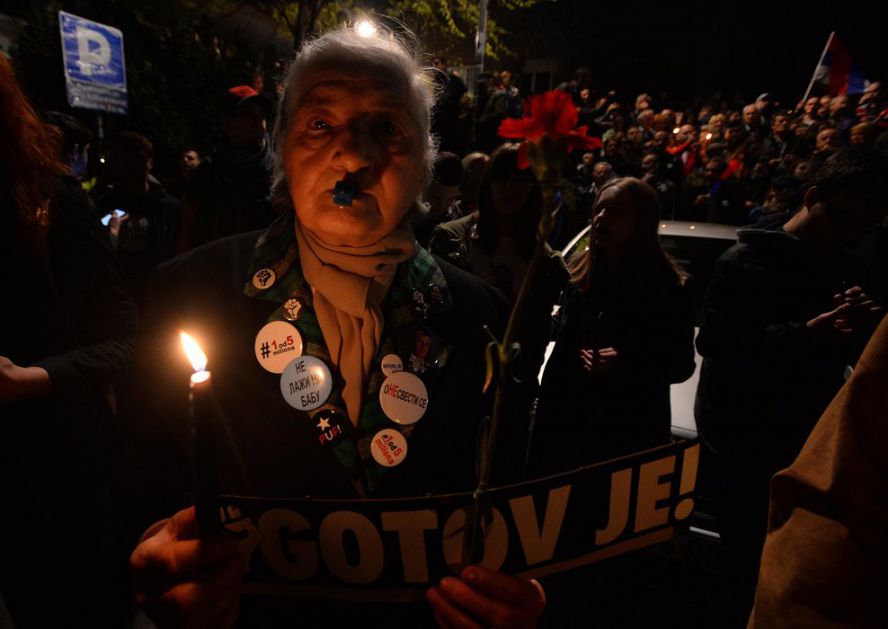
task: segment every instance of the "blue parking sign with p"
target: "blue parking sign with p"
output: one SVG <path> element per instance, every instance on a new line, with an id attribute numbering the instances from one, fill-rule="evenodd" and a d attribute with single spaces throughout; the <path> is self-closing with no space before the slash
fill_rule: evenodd
<path id="1" fill-rule="evenodd" d="M 127 95 L 123 35 L 119 29 L 60 11 L 59 18 L 68 101 L 70 106 L 122 114 L 127 114 Z"/>

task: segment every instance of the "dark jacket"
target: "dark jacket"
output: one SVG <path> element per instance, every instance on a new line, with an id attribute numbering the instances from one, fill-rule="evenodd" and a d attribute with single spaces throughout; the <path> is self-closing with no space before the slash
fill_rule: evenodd
<path id="1" fill-rule="evenodd" d="M 739 243 L 723 254 L 714 268 L 705 302 L 697 346 L 703 360 L 695 411 L 698 427 L 715 450 L 742 450 L 751 445 L 758 455 L 749 458 L 749 465 L 764 465 L 771 474 L 792 462 L 818 417 L 843 383 L 844 368 L 852 359 L 849 351 L 829 345 L 810 333 L 805 322 L 834 308 L 833 295 L 859 283 L 860 269 L 852 253 L 842 250 L 828 257 L 818 256 L 796 237 L 783 231 L 779 220 L 766 229 L 746 228 L 738 231 Z"/>
<path id="2" fill-rule="evenodd" d="M 194 214 L 188 245 L 192 247 L 229 235 L 267 228 L 276 216 L 270 200 L 273 159 L 270 143 L 266 141 L 262 148 L 251 152 L 224 145 L 200 163 L 196 171 L 186 196 L 188 205 Z"/>
<path id="3" fill-rule="evenodd" d="M 428 411 L 407 435 L 408 455 L 402 464 L 384 469 L 368 457 L 356 465 L 369 497 L 411 496 L 473 490 L 475 483 L 475 448 L 478 423 L 489 404 L 483 396 L 485 325 L 501 331 L 504 308 L 497 294 L 478 280 L 419 249 L 413 259 L 402 264 L 383 307 L 386 326 L 368 387 L 359 425 L 338 445 L 320 445 L 315 420 L 287 405 L 280 392 L 280 376 L 263 370 L 254 353 L 254 337 L 267 321 L 282 319 L 282 303 L 296 291 L 305 305 L 305 312 L 294 324 L 304 339 L 303 353 L 321 358 L 333 371 L 334 391 L 329 403 L 338 407 L 341 378 L 331 365 L 296 257 L 285 262 L 293 240 L 292 220 L 277 221 L 258 246 L 256 232 L 219 240 L 169 262 L 159 270 L 146 318 L 149 323 L 138 349 L 137 394 L 133 411 L 133 460 L 142 516 L 136 530 L 188 504 L 189 425 L 187 407 L 189 373 L 178 346 L 178 330 L 185 329 L 204 342 L 214 387 L 228 429 L 218 451 L 221 492 L 250 496 L 340 498 L 358 497 L 353 469 L 348 464 L 379 426 L 378 393 L 383 377 L 379 367 L 382 356 L 398 352 L 408 364 L 402 339 L 421 323 L 434 333 L 440 365 L 425 379 L 429 394 Z M 241 610 L 264 619 L 255 626 L 298 619 L 313 627 L 323 619 L 333 626 L 362 612 L 346 604 L 336 606 L 289 602 L 279 605 L 252 607 L 247 600 Z M 268 291 L 253 291 L 250 280 L 257 265 L 276 269 L 278 279 Z M 376 607 L 362 622 L 374 625 L 382 623 L 386 613 Z M 432 622 L 426 607 L 416 611 L 423 622 Z M 385 428 L 398 427 L 382 415 Z"/>
<path id="4" fill-rule="evenodd" d="M 100 218 L 119 208 L 128 214 L 127 219 L 121 222 L 120 231 L 116 246 L 117 256 L 127 284 L 138 303 L 142 302 L 150 275 L 159 264 L 173 257 L 176 249 L 182 205 L 178 200 L 167 193 L 159 182 L 149 181 L 148 190 L 142 194 L 129 194 L 116 187 L 110 189 L 96 199 L 96 209 Z"/>
<path id="5" fill-rule="evenodd" d="M 59 185 L 50 207 L 50 227 L 43 247 L 34 247 L 3 211 L 0 233 L 0 282 L 4 286 L 3 307 L 0 311 L 0 354 L 20 366 L 40 366 L 48 372 L 53 391 L 48 395 L 0 407 L 0 483 L 5 515 L 0 520 L 0 588 L 16 626 L 103 626 L 113 620 L 117 604 L 126 602 L 119 573 L 114 573 L 112 537 L 115 512 L 111 502 L 113 476 L 110 470 L 117 443 L 117 422 L 111 403 L 111 385 L 131 361 L 138 315 L 117 267 L 113 251 L 87 197 L 71 179 L 68 185 Z"/>
<path id="6" fill-rule="evenodd" d="M 594 278 L 588 295 L 572 283 L 565 291 L 556 320 L 555 336 L 556 344 L 544 373 L 532 438 L 531 468 L 533 472 L 557 472 L 669 443 L 671 430 L 670 384 L 684 381 L 692 375 L 695 367 L 693 347 L 693 291 L 689 280 L 682 283 L 671 270 L 659 280 L 649 281 L 640 298 L 631 302 L 610 284 L 603 274 Z M 618 355 L 613 372 L 592 377 L 583 370 L 580 349 L 615 347 Z"/>
<path id="7" fill-rule="evenodd" d="M 524 390 L 536 391 L 536 377 L 542 364 L 545 348 L 549 340 L 551 312 L 568 280 L 569 276 L 560 253 L 547 247 L 530 289 L 521 319 L 518 323 L 516 340 L 521 343 L 520 378 L 524 383 Z M 477 231 L 478 214 L 473 214 L 439 225 L 432 234 L 429 245 L 429 250 L 468 272 L 473 272 L 471 261 L 471 248 L 480 246 Z"/>

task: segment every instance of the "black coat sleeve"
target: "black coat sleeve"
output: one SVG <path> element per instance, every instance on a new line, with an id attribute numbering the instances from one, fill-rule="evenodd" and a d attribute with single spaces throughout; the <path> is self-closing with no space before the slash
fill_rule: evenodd
<path id="1" fill-rule="evenodd" d="M 618 352 L 617 370 L 652 383 L 665 384 L 680 383 L 691 377 L 695 368 L 694 341 L 694 320 L 692 278 L 688 278 L 684 283 L 670 285 L 657 293 L 657 297 L 645 311 L 646 315 L 639 326 L 630 330 L 625 330 L 616 348 Z"/>
<path id="2" fill-rule="evenodd" d="M 814 349 L 815 339 L 809 334 L 805 320 L 769 321 L 767 317 L 769 298 L 765 293 L 767 284 L 761 277 L 756 277 L 749 264 L 745 264 L 734 250 L 730 250 L 716 262 L 704 303 L 702 323 L 696 347 L 704 358 L 717 358 L 730 355 L 736 360 L 754 361 L 765 356 L 771 358 L 779 356 L 800 356 Z"/>
<path id="3" fill-rule="evenodd" d="M 51 228 L 48 238 L 48 254 L 59 302 L 64 312 L 58 313 L 67 319 L 72 345 L 67 351 L 40 359 L 33 364 L 42 367 L 49 373 L 53 390 L 60 393 L 73 392 L 99 384 L 110 383 L 131 364 L 139 314 L 126 288 L 107 235 L 92 212 L 85 196 L 60 186 L 51 210 Z"/>

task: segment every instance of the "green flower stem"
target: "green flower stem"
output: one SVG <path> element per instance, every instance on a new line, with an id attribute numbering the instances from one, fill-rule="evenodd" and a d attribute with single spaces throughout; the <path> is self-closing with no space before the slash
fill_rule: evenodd
<path id="1" fill-rule="evenodd" d="M 498 377 L 499 385 L 496 390 L 490 423 L 486 438 L 479 443 L 479 453 L 478 465 L 479 483 L 473 495 L 474 504 L 471 523 L 467 532 L 467 551 L 465 559 L 470 564 L 478 564 L 483 558 L 485 530 L 485 515 L 489 510 L 487 494 L 492 470 L 492 464 L 501 423 L 505 388 L 512 378 L 514 360 L 516 353 L 512 350 L 516 329 L 524 310 L 529 292 L 544 253 L 548 236 L 554 223 L 551 207 L 560 177 L 560 167 L 553 173 L 552 163 L 538 165 L 538 157 L 542 162 L 544 150 L 537 152 L 534 144 L 529 144 L 529 157 L 536 177 L 542 188 L 543 205 L 538 229 L 539 235 L 534 251 L 511 312 L 502 341 L 495 344 L 499 363 Z"/>

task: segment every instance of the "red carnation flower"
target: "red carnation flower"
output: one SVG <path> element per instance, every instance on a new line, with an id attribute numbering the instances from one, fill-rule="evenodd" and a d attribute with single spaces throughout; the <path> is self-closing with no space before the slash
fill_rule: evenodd
<path id="1" fill-rule="evenodd" d="M 530 142 L 539 142 L 542 137 L 549 137 L 557 142 L 564 142 L 569 153 L 575 148 L 586 150 L 601 148 L 602 144 L 600 139 L 586 135 L 587 126 L 575 128 L 578 121 L 578 111 L 569 94 L 560 90 L 553 90 L 538 96 L 531 96 L 526 99 L 522 119 L 508 118 L 501 123 L 498 132 L 501 137 L 512 139 L 524 139 Z M 522 142 L 519 151 L 519 167 L 526 168 L 529 164 L 527 158 L 527 142 Z"/>

